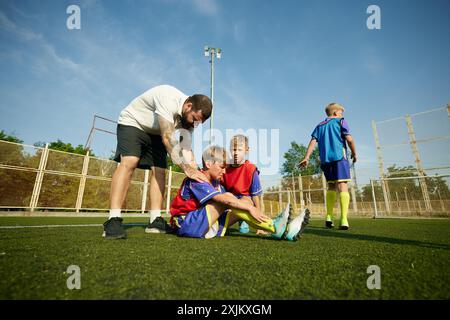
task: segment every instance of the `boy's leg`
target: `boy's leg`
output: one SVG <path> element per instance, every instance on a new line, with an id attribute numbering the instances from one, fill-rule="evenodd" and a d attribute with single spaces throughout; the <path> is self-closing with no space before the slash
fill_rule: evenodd
<path id="1" fill-rule="evenodd" d="M 350 200 L 350 195 L 349 195 L 347 182 L 339 182 L 338 185 L 340 200 L 341 216 L 340 225 L 340 229 L 346 230 L 349 228 L 349 224 L 347 218 L 348 211 Z"/>
<path id="2" fill-rule="evenodd" d="M 251 226 L 257 229 L 262 229 L 274 233 L 275 229 L 272 219 L 266 222 L 259 222 L 252 216 L 247 211 L 235 209 L 231 209 L 231 213 L 229 217 L 228 227 L 238 221 L 242 220 L 246 222 Z M 212 220 L 217 221 L 217 220 L 221 213 L 222 213 L 229 208 L 224 205 L 216 202 L 211 202 L 213 203 L 207 205 L 210 211 Z M 239 201 L 246 201 L 244 198 Z"/>
<path id="3" fill-rule="evenodd" d="M 271 220 L 264 222 L 260 222 L 258 221 L 246 211 L 243 210 L 233 209 L 232 208 L 231 212 L 229 225 L 239 220 L 242 220 L 246 222 L 251 226 L 257 229 L 260 229 L 273 233 L 275 232 L 275 227 L 272 220 Z"/>
<path id="4" fill-rule="evenodd" d="M 245 221 L 241 220 L 239 224 L 239 231 L 244 234 L 249 233 L 250 229 L 249 230 L 249 226 Z M 245 197 L 240 198 L 240 201 L 244 201 L 248 203 L 253 206 L 255 206 L 254 205 L 253 201 L 249 198 L 244 196 Z"/>
<path id="5" fill-rule="evenodd" d="M 337 195 L 336 184 L 331 182 L 329 183 L 328 184 L 328 189 L 326 195 L 326 208 L 327 212 L 326 217 L 326 226 L 330 228 L 334 227 L 333 226 L 333 211 L 335 203 L 337 199 Z"/>

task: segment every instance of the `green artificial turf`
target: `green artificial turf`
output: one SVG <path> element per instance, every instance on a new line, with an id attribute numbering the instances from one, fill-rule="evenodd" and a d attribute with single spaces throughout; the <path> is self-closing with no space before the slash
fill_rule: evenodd
<path id="1" fill-rule="evenodd" d="M 277 241 L 252 234 L 242 235 L 233 228 L 225 237 L 206 240 L 183 238 L 172 235 L 144 233 L 145 218 L 126 218 L 124 222 L 135 226 L 127 226 L 128 240 L 108 240 L 101 238 L 102 226 L 13 229 L 0 229 L 0 299 L 259 299 L 450 299 L 450 293 L 448 268 L 450 264 L 450 220 L 368 219 L 352 219 L 350 231 L 329 230 L 324 228 L 322 220 L 312 220 L 301 240 L 297 242 Z M 99 224 L 104 222 L 104 218 L 75 218 L 1 217 L 0 225 Z M 69 265 L 78 265 L 81 270 L 81 290 L 68 290 L 66 281 L 70 274 L 64 274 Z M 381 289 L 368 290 L 366 284 L 369 275 L 366 269 L 371 265 L 378 265 L 381 271 Z"/>

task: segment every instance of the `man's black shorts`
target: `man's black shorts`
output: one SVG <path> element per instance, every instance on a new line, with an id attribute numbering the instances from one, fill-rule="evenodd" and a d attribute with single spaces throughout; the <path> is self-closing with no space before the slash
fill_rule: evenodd
<path id="1" fill-rule="evenodd" d="M 135 156 L 140 158 L 138 168 L 145 169 L 151 169 L 152 166 L 163 168 L 167 168 L 167 152 L 160 135 L 155 135 L 149 134 L 135 127 L 118 124 L 117 129 L 117 147 L 114 160 L 119 163 L 121 159 L 120 156 Z"/>

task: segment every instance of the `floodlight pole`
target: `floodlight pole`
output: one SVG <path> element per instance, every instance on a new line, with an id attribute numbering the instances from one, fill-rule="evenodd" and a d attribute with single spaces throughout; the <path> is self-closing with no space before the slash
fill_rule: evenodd
<path id="1" fill-rule="evenodd" d="M 211 58 L 210 62 L 211 64 L 210 84 L 211 82 L 210 90 L 210 94 L 212 105 L 214 106 L 214 66 L 215 54 L 214 50 L 212 50 L 211 54 Z M 214 107 L 213 108 L 211 111 L 210 128 L 210 145 L 212 142 L 213 120 L 214 112 Z"/>
<path id="2" fill-rule="evenodd" d="M 207 58 L 209 56 L 211 57 L 210 61 L 209 61 L 211 65 L 210 72 L 210 98 L 213 105 L 214 106 L 214 68 L 215 58 L 217 55 L 217 59 L 221 59 L 221 49 L 219 48 L 213 48 L 205 45 L 204 50 L 204 54 Z M 214 121 L 214 107 L 213 107 L 210 118 L 210 145 L 212 142 L 212 133 Z"/>

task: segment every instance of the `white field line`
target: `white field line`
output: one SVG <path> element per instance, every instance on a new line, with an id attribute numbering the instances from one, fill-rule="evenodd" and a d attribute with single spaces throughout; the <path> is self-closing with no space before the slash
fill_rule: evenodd
<path id="1" fill-rule="evenodd" d="M 34 228 L 48 228 L 69 227 L 99 227 L 104 225 L 102 224 L 79 224 L 75 225 L 68 224 L 64 225 L 43 225 L 23 226 L 0 226 L 0 229 L 15 229 Z M 125 226 L 140 226 L 147 225 L 144 223 L 129 223 L 125 224 L 123 225 Z"/>

